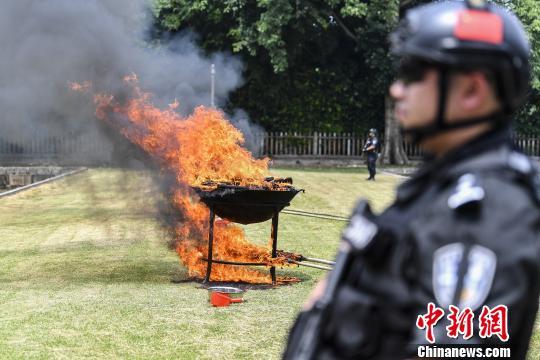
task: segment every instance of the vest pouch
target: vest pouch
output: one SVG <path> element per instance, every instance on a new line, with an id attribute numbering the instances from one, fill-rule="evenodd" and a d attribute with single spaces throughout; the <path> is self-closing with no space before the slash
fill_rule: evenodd
<path id="1" fill-rule="evenodd" d="M 321 348 L 320 359 L 331 359 L 335 358 L 344 359 L 348 359 L 369 358 L 377 352 L 380 344 L 381 320 L 380 311 L 375 301 L 375 298 L 367 294 L 363 293 L 349 285 L 344 285 L 339 289 L 331 311 L 327 319 L 328 323 L 325 327 L 323 346 Z"/>

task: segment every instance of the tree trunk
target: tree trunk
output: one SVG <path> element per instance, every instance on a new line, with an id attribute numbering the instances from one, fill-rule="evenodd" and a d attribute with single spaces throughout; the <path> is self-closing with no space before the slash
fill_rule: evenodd
<path id="1" fill-rule="evenodd" d="M 392 164 L 405 165 L 409 163 L 409 160 L 403 146 L 403 139 L 397 122 L 394 116 L 394 110 L 393 112 L 394 103 L 388 95 L 385 97 L 385 127 L 384 146 L 384 150 L 382 158 L 382 162 L 386 164 Z"/>

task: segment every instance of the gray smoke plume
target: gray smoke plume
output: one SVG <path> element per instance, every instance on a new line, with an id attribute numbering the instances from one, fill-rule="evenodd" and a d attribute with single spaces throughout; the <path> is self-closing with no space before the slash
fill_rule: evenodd
<path id="1" fill-rule="evenodd" d="M 259 157 L 263 155 L 261 152 L 263 145 L 263 139 L 262 134 L 265 130 L 260 126 L 250 122 L 248 114 L 242 109 L 238 109 L 233 112 L 230 116 L 230 122 L 239 130 L 243 133 L 245 142 L 244 143 L 244 147 L 254 154 L 254 156 Z"/>
<path id="2" fill-rule="evenodd" d="M 96 147 L 89 146 L 86 156 L 113 152 L 114 145 L 103 126 L 94 117 L 94 106 L 89 96 L 72 92 L 69 88 L 70 82 L 92 81 L 93 90 L 121 94 L 124 88 L 122 78 L 131 73 L 137 74 L 141 87 L 155 94 L 155 102 L 162 106 L 178 99 L 181 113 L 186 114 L 191 112 L 196 105 L 210 105 L 210 67 L 213 62 L 216 67 L 216 105 L 224 104 L 229 92 L 241 85 L 242 63 L 237 59 L 222 52 L 205 57 L 194 43 L 194 36 L 187 34 L 177 37 L 165 45 L 154 45 L 144 41 L 144 35 L 153 20 L 148 0 L 2 0 L 0 4 L 0 107 L 0 141 L 24 144 L 69 135 L 82 141 L 93 136 L 100 138 L 101 144 Z"/>

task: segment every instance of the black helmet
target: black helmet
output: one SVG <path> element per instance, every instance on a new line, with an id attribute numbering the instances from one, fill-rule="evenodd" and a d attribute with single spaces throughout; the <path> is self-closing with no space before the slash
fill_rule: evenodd
<path id="1" fill-rule="evenodd" d="M 401 57 L 417 58 L 432 63 L 459 69 L 487 69 L 492 71 L 497 81 L 499 95 L 507 108 L 514 110 L 525 100 L 529 86 L 529 58 L 530 48 L 526 33 L 518 19 L 508 10 L 494 4 L 479 0 L 464 1 L 445 1 L 417 7 L 409 10 L 397 29 L 391 36 L 392 52 Z"/>
<path id="2" fill-rule="evenodd" d="M 509 10 L 483 0 L 437 2 L 414 8 L 408 11 L 395 32 L 391 36 L 392 52 L 402 58 L 411 58 L 453 69 L 476 70 L 489 69 L 497 82 L 497 91 L 507 113 L 511 112 L 521 105 L 525 99 L 528 91 L 530 74 L 529 61 L 530 48 L 527 36 L 520 22 Z"/>
<path id="3" fill-rule="evenodd" d="M 508 10 L 494 4 L 480 0 L 450 1 L 429 4 L 409 10 L 392 37 L 392 51 L 402 57 L 411 57 L 454 68 L 475 69 L 490 69 L 497 79 L 499 95 L 507 107 L 513 110 L 523 103 L 529 88 L 529 58 L 530 48 L 526 33 L 518 19 Z"/>

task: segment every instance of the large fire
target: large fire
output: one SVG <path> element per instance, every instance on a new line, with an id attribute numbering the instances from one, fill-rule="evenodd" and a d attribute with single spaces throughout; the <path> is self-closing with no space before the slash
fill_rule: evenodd
<path id="1" fill-rule="evenodd" d="M 133 75 L 125 78 L 133 93 L 133 97 L 125 102 L 119 102 L 111 95 L 98 93 L 94 96 L 97 117 L 113 126 L 131 141 L 138 145 L 158 161 L 164 170 L 174 174 L 176 181 L 171 191 L 173 204 L 182 216 L 175 227 L 176 241 L 176 251 L 192 277 L 203 278 L 206 272 L 206 263 L 203 259 L 207 251 L 207 242 L 209 210 L 190 187 L 194 186 L 203 187 L 209 182 L 216 183 L 223 182 L 246 186 L 262 186 L 264 178 L 268 176 L 268 159 L 257 160 L 245 149 L 241 146 L 244 140 L 242 134 L 226 120 L 222 112 L 213 108 L 197 107 L 191 116 L 184 118 L 175 111 L 178 104 L 177 100 L 163 111 L 152 104 L 150 94 L 144 92 L 137 86 L 137 78 Z M 217 258 L 238 262 L 260 262 L 276 265 L 287 265 L 285 257 L 271 258 L 269 248 L 248 242 L 242 228 L 228 221 L 220 220 L 215 222 L 213 255 Z M 214 263 L 212 267 L 211 280 L 216 281 L 248 282 L 253 283 L 271 283 L 270 274 L 241 266 L 233 266 Z M 78 91 L 88 91 L 90 84 L 71 84 L 72 89 Z M 278 283 L 289 282 L 298 280 L 293 278 L 278 277 Z"/>

